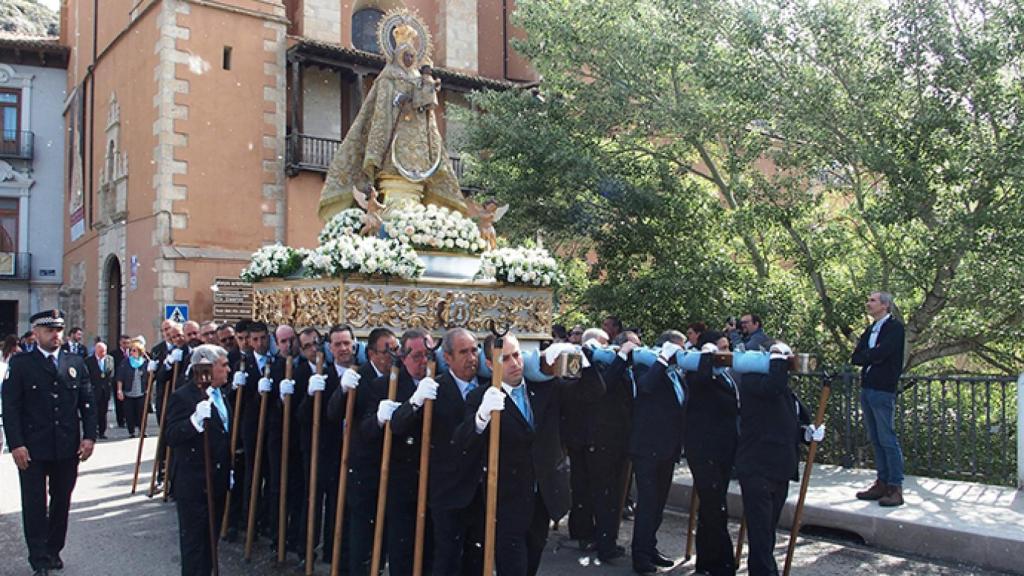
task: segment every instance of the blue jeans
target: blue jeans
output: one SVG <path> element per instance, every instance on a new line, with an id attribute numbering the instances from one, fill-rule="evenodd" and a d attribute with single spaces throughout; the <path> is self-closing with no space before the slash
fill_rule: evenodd
<path id="1" fill-rule="evenodd" d="M 894 417 L 896 393 L 862 387 L 861 401 L 865 423 L 869 438 L 874 448 L 878 481 L 879 480 L 889 485 L 902 486 L 904 475 L 904 461 L 900 445 L 894 428 Z"/>

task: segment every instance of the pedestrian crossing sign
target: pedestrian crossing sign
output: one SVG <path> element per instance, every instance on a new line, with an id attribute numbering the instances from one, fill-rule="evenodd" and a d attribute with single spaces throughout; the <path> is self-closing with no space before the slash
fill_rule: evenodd
<path id="1" fill-rule="evenodd" d="M 189 318 L 189 308 L 187 304 L 174 304 L 170 305 L 165 305 L 164 319 L 171 320 L 179 324 L 186 322 Z"/>

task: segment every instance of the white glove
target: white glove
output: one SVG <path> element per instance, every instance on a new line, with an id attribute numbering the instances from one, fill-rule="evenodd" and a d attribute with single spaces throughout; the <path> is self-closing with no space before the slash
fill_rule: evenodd
<path id="1" fill-rule="evenodd" d="M 247 373 L 240 371 L 236 371 L 234 374 L 232 384 L 232 389 L 236 390 L 241 387 L 245 386 L 247 382 Z"/>
<path id="2" fill-rule="evenodd" d="M 476 415 L 477 432 L 482 432 L 489 424 L 491 420 L 492 411 L 504 411 L 506 395 L 499 389 L 492 387 L 488 387 L 484 394 Z"/>
<path id="3" fill-rule="evenodd" d="M 294 394 L 295 384 L 295 380 L 286 379 L 280 380 L 279 389 L 279 394 L 282 401 L 284 402 L 285 396 L 292 395 Z"/>
<path id="4" fill-rule="evenodd" d="M 785 359 L 793 356 L 793 353 L 791 349 L 786 343 L 779 342 L 772 345 L 769 350 L 770 354 L 770 360 Z"/>
<path id="5" fill-rule="evenodd" d="M 257 389 L 259 393 L 267 393 L 271 391 L 273 383 L 271 379 L 264 377 L 259 380 Z"/>
<path id="6" fill-rule="evenodd" d="M 156 360 L 150 360 L 147 367 L 148 372 L 156 372 L 159 366 L 159 362 Z"/>
<path id="7" fill-rule="evenodd" d="M 409 401 L 412 404 L 417 407 L 422 407 L 425 400 L 437 400 L 438 383 L 430 377 L 426 377 L 420 381 L 415 392 L 414 392 Z"/>
<path id="8" fill-rule="evenodd" d="M 165 364 L 169 367 L 175 363 L 182 361 L 183 351 L 179 348 L 175 348 L 165 359 Z"/>
<path id="9" fill-rule="evenodd" d="M 719 348 L 716 344 L 711 342 L 707 342 L 701 347 L 700 352 L 703 353 L 710 353 L 714 354 L 719 352 Z"/>
<path id="10" fill-rule="evenodd" d="M 208 399 L 202 401 L 197 404 L 195 410 L 191 416 L 190 420 L 194 428 L 199 432 L 203 432 L 205 428 L 205 420 L 211 417 L 212 402 Z"/>
<path id="11" fill-rule="evenodd" d="M 672 342 L 665 342 L 662 346 L 659 355 L 659 359 L 663 364 L 667 364 L 682 348 L 678 345 Z"/>
<path id="12" fill-rule="evenodd" d="M 401 405 L 401 403 L 389 400 L 381 400 L 378 407 L 377 418 L 378 423 L 382 426 L 392 418 L 393 414 Z"/>
<path id="13" fill-rule="evenodd" d="M 823 423 L 817 427 L 812 424 L 805 427 L 804 438 L 806 442 L 823 442 L 825 435 L 825 424 Z"/>
<path id="14" fill-rule="evenodd" d="M 358 371 L 348 368 L 342 375 L 340 385 L 345 391 L 354 390 L 358 387 L 361 376 Z"/>
<path id="15" fill-rule="evenodd" d="M 623 343 L 618 352 L 618 356 L 623 360 L 629 360 L 629 354 L 635 349 L 636 345 L 631 341 L 627 341 Z"/>
<path id="16" fill-rule="evenodd" d="M 554 343 L 544 350 L 545 362 L 549 365 L 553 364 L 559 355 L 563 353 L 567 353 L 576 351 L 576 345 L 569 343 Z"/>
<path id="17" fill-rule="evenodd" d="M 308 393 L 311 397 L 317 392 L 324 392 L 326 385 L 326 377 L 319 374 L 315 374 L 310 377 L 308 384 Z"/>

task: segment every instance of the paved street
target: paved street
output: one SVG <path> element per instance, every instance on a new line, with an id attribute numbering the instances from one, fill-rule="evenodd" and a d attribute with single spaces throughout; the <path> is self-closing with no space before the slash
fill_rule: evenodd
<path id="1" fill-rule="evenodd" d="M 67 547 L 63 555 L 66 566 L 63 576 L 173 576 L 180 570 L 175 509 L 173 505 L 145 498 L 154 444 L 153 438 L 147 439 L 139 495 L 128 496 L 138 440 L 128 440 L 123 430 L 115 429 L 107 433 L 111 439 L 100 443 L 93 458 L 82 467 L 74 497 Z M 806 538 L 799 545 L 793 575 L 820 576 L 855 574 L 934 576 L 996 576 L 1000 573 L 881 553 L 865 547 Z M 0 457 L 0 570 L 0 576 L 30 575 L 22 533 L 17 473 L 9 453 Z M 564 532 L 553 532 L 540 573 L 547 576 L 596 574 L 618 576 L 632 573 L 627 561 L 618 566 L 601 566 L 591 557 L 578 551 L 573 543 L 564 542 Z M 269 541 L 258 544 L 254 560 L 250 565 L 242 561 L 242 544 L 224 544 L 221 549 L 222 575 L 242 575 L 297 574 L 293 556 L 289 568 L 277 568 Z M 670 556 L 683 557 L 686 515 L 669 514 L 661 531 L 661 549 Z M 662 573 L 688 576 L 693 570 L 692 561 Z M 787 537 L 780 532 L 777 556 L 783 559 Z M 327 565 L 320 565 L 317 574 L 328 574 Z M 624 524 L 624 533 L 632 529 L 631 523 Z"/>

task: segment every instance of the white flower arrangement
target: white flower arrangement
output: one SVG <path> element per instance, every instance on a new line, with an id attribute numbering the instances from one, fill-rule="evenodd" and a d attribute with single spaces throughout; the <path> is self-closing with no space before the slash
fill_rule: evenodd
<path id="1" fill-rule="evenodd" d="M 318 242 L 322 245 L 334 239 L 344 236 L 348 236 L 357 235 L 365 222 L 365 212 L 358 208 L 349 208 L 338 213 L 329 220 L 318 235 Z"/>
<path id="2" fill-rule="evenodd" d="M 395 240 L 349 235 L 341 235 L 322 244 L 316 249 L 309 252 L 302 263 L 309 278 L 336 277 L 346 273 L 357 273 L 369 275 L 397 276 L 406 279 L 415 279 L 423 274 L 424 268 L 412 248 Z"/>
<path id="3" fill-rule="evenodd" d="M 562 277 L 557 262 L 545 249 L 539 248 L 515 247 L 517 248 L 502 248 L 485 252 L 481 256 L 481 266 L 476 278 L 494 278 L 505 283 L 538 286 L 548 286 L 561 283 Z"/>
<path id="4" fill-rule="evenodd" d="M 423 249 L 452 252 L 475 253 L 482 251 L 486 246 L 475 223 L 458 212 L 431 204 L 425 206 L 417 204 L 396 210 L 389 215 L 385 224 L 385 230 L 389 238 Z"/>
<path id="5" fill-rule="evenodd" d="M 306 250 L 298 250 L 278 244 L 274 244 L 261 248 L 252 254 L 250 265 L 243 269 L 240 275 L 241 279 L 250 282 L 254 282 L 267 278 L 276 277 L 283 278 L 294 274 L 300 270 Z"/>

